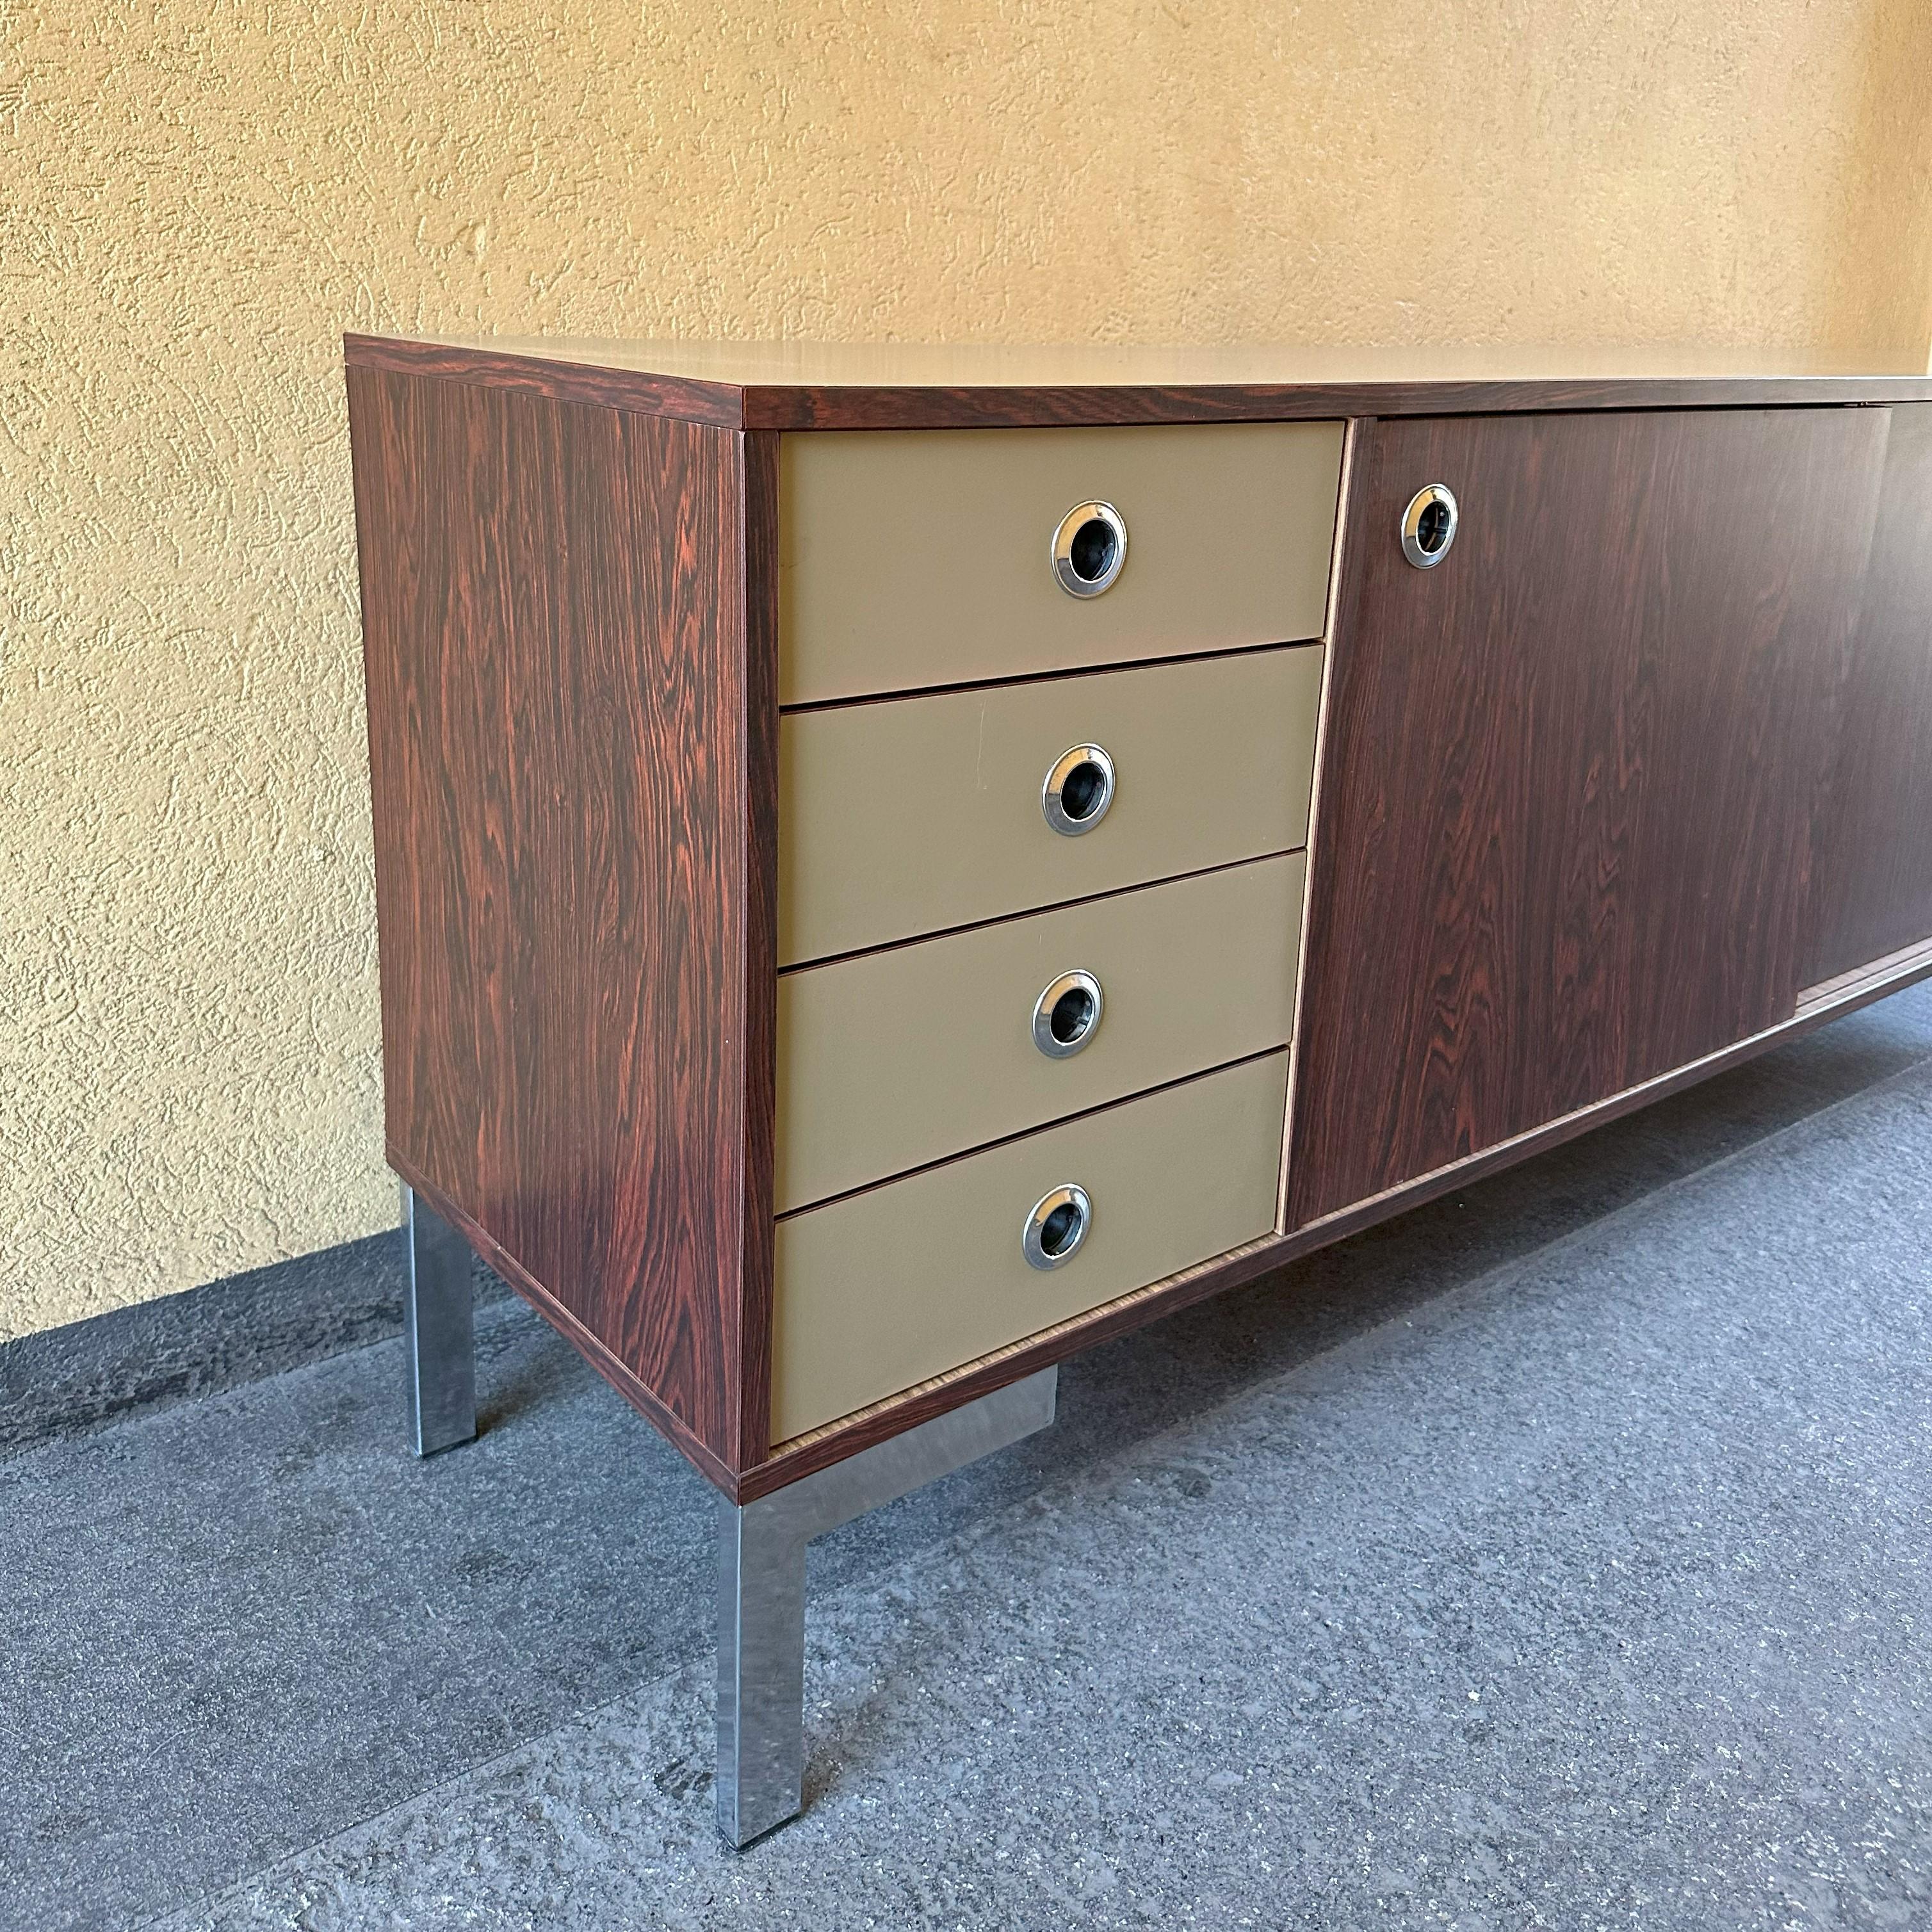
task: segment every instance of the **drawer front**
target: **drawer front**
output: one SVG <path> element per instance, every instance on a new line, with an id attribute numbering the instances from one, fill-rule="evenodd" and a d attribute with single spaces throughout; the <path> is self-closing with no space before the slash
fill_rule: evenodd
<path id="1" fill-rule="evenodd" d="M 1342 424 L 1330 422 L 1028 430 L 801 433 L 784 436 L 780 449 L 780 702 L 790 705 L 1322 636 L 1325 616 L 1341 460 Z M 1119 575 L 1099 595 L 1076 597 L 1062 588 L 1053 571 L 1053 535 L 1069 510 L 1088 500 L 1108 502 L 1124 519 L 1126 542 Z"/>
<path id="2" fill-rule="evenodd" d="M 780 722 L 779 958 L 795 964 L 1301 846 L 1306 842 L 1322 662 L 1321 646 L 1302 647 L 792 715 Z M 1079 836 L 1066 836 L 1050 827 L 1041 804 L 1046 775 L 1068 748 L 1090 742 L 1112 757 L 1118 788 L 1106 814 Z"/>
<path id="3" fill-rule="evenodd" d="M 1269 1232 L 1276 1225 L 1287 1060 L 1285 1052 L 1221 1071 L 779 1222 L 772 1433 L 779 1442 Z M 1061 1267 L 1042 1272 L 1022 1253 L 1023 1226 L 1036 1202 L 1068 1183 L 1085 1190 L 1093 1213 L 1086 1238 Z"/>
<path id="4" fill-rule="evenodd" d="M 776 1198 L 785 1211 L 1287 1042 L 1290 1035 L 1299 946 L 1305 861 L 1297 853 L 785 975 L 779 980 Z M 1058 1034 L 1049 1008 L 1044 1025 L 1052 1052 L 1035 1042 L 1034 1013 L 1046 989 L 1075 971 L 1090 974 L 1099 992 L 1078 985 L 1062 994 Z"/>

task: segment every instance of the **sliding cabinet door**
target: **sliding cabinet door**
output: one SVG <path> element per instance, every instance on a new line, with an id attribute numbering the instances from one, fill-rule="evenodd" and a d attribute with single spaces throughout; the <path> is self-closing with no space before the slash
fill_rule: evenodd
<path id="1" fill-rule="evenodd" d="M 1417 419 L 1360 425 L 1346 521 L 1312 866 L 1289 1188 L 1289 1226 L 1312 1222 L 1714 1052 L 1789 1016 L 1814 965 L 1806 919 L 1814 820 L 1886 458 L 1886 411 L 1826 409 Z M 1400 542 L 1406 506 L 1430 484 L 1447 484 L 1460 506 L 1456 537 L 1433 568 L 1413 566 Z"/>
<path id="2" fill-rule="evenodd" d="M 1814 836 L 1812 908 L 1803 978 L 1808 987 L 1853 975 L 1879 960 L 1932 940 L 1932 406 L 1917 405 L 1892 410 L 1882 493 L 1870 558 L 1835 711 L 1838 731 Z"/>

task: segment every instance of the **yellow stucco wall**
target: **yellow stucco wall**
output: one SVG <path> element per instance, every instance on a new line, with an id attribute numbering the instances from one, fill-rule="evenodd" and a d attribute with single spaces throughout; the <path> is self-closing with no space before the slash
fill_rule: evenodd
<path id="1" fill-rule="evenodd" d="M 396 1196 L 381 1162 L 371 886 L 348 466 L 337 338 L 354 328 L 938 338 L 1755 343 L 1924 354 L 1932 294 L 1931 12 L 1918 0 L 1444 1 L 1032 6 L 1011 0 L 665 0 L 661 4 L 230 4 L 219 0 L 0 0 L 0 1338 L 148 1297 L 388 1225 Z"/>

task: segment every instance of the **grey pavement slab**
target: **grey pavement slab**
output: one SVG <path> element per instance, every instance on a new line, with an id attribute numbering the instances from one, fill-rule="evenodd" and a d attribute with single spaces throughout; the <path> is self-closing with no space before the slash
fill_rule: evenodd
<path id="1" fill-rule="evenodd" d="M 703 1665 L 690 1665 L 170 1922 L 171 1932 L 269 1928 L 1419 1926 L 1660 1928 L 1920 1926 L 1932 1922 L 1932 1069 L 1923 1069 L 1180 1423 L 1051 1481 L 931 1549 L 821 1598 L 812 1622 L 810 1812 L 740 1857 L 717 1846 L 710 1824 Z"/>

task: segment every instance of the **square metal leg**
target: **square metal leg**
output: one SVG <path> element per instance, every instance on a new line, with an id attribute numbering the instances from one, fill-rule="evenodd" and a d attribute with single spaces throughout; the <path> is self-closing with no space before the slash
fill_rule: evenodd
<path id="1" fill-rule="evenodd" d="M 470 1249 L 464 1238 L 405 1186 L 404 1195 L 410 1254 L 404 1312 L 410 1426 L 416 1454 L 423 1457 L 473 1438 L 476 1432 L 473 1301 Z"/>
<path id="2" fill-rule="evenodd" d="M 746 1505 L 721 1500 L 719 1630 L 717 1708 L 717 1800 L 718 1826 L 728 1842 L 740 1848 L 795 1816 L 802 1807 L 805 1546 L 812 1538 L 1046 1426 L 1054 1420 L 1058 1370 L 1050 1367 Z"/>

